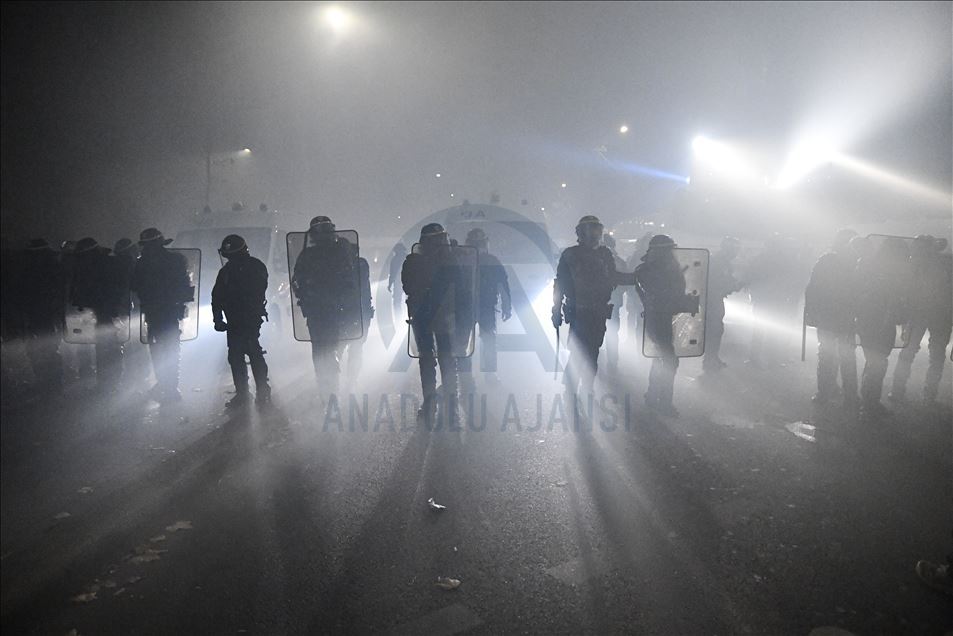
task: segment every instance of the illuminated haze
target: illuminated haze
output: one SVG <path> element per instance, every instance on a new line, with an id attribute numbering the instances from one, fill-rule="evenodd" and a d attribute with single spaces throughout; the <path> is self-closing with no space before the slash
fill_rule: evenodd
<path id="1" fill-rule="evenodd" d="M 551 226 L 562 231 L 583 213 L 599 213 L 610 225 L 670 207 L 685 183 L 619 167 L 629 164 L 677 176 L 693 174 L 691 139 L 700 134 L 768 149 L 756 168 L 776 180 L 798 141 L 816 136 L 854 158 L 894 171 L 942 194 L 951 192 L 951 4 L 945 3 L 752 4 L 412 3 L 342 4 L 330 20 L 324 4 L 78 4 L 18 5 L 3 9 L 2 219 L 5 235 L 45 234 L 57 240 L 91 234 L 110 241 L 154 224 L 174 231 L 205 204 L 205 150 L 214 152 L 212 206 L 224 210 L 235 200 L 308 214 L 327 213 L 364 232 L 399 235 L 416 219 L 461 200 L 488 201 L 495 191 L 506 207 L 546 208 Z M 825 197 L 820 213 L 829 223 L 881 221 L 912 213 L 943 217 L 943 202 L 912 208 L 872 180 L 854 175 Z M 721 209 L 713 226 L 741 224 Z M 229 162 L 229 154 L 249 147 L 252 155 Z"/>

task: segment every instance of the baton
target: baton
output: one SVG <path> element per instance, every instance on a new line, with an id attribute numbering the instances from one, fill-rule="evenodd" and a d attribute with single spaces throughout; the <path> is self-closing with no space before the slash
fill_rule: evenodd
<path id="1" fill-rule="evenodd" d="M 802 316 L 802 331 L 801 354 L 801 360 L 803 363 L 806 359 L 806 331 L 807 327 L 806 322 L 806 306 Z"/>
<path id="2" fill-rule="evenodd" d="M 560 331 L 558 325 L 556 328 L 557 339 L 556 354 L 554 370 L 554 382 L 559 378 L 557 378 L 559 363 L 560 339 Z"/>

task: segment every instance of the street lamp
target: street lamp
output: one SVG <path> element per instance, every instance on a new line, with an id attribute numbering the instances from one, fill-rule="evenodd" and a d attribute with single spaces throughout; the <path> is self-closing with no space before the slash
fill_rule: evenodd
<path id="1" fill-rule="evenodd" d="M 332 31 L 338 35 L 342 34 L 349 29 L 353 22 L 353 18 L 352 14 L 340 6 L 336 5 L 332 5 L 324 9 L 323 14 L 323 20 Z"/>

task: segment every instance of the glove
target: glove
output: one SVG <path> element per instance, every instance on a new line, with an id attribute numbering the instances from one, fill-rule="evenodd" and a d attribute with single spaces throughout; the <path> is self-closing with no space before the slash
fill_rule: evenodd
<path id="1" fill-rule="evenodd" d="M 505 308 L 502 312 L 502 320 L 505 322 L 509 320 L 512 316 L 512 310 L 509 308 Z"/>
<path id="2" fill-rule="evenodd" d="M 227 324 L 223 321 L 217 319 L 214 323 L 214 327 L 215 331 L 220 332 L 227 332 Z"/>
<path id="3" fill-rule="evenodd" d="M 563 323 L 563 319 L 561 311 L 559 307 L 554 307 L 552 313 L 552 323 L 554 327 L 558 329 Z"/>

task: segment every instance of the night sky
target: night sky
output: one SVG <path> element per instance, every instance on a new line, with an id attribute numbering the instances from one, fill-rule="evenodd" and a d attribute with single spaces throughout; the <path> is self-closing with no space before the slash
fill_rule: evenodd
<path id="1" fill-rule="evenodd" d="M 594 149 L 604 146 L 612 157 L 680 176 L 691 173 L 691 138 L 700 133 L 769 145 L 782 155 L 802 129 L 816 121 L 844 132 L 851 152 L 950 192 L 953 106 L 950 3 L 847 3 L 843 4 L 665 3 L 409 3 L 343 4 L 355 17 L 346 33 L 334 33 L 320 20 L 325 4 L 137 3 L 4 3 L 2 22 L 2 221 L 5 236 L 43 234 L 59 239 L 94 233 L 109 241 L 156 223 L 173 229 L 205 204 L 205 152 L 213 152 L 212 207 L 225 210 L 235 200 L 309 214 L 328 213 L 363 231 L 400 232 L 413 220 L 464 199 L 486 202 L 495 191 L 506 206 L 550 206 L 552 224 L 568 225 L 584 212 L 598 213 L 611 224 L 665 205 L 684 184 L 606 170 Z M 253 149 L 251 159 L 228 160 L 244 147 Z"/>

